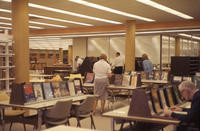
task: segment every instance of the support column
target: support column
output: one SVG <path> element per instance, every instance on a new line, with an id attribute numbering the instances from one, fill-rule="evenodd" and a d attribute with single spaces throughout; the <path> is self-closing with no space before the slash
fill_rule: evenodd
<path id="1" fill-rule="evenodd" d="M 13 48 L 15 56 L 14 55 L 15 73 L 15 81 L 16 83 L 29 82 L 29 25 L 28 6 L 28 0 L 12 0 L 12 32 L 14 41 Z"/>
<path id="2" fill-rule="evenodd" d="M 175 37 L 175 56 L 180 56 L 180 37 Z"/>
<path id="3" fill-rule="evenodd" d="M 126 26 L 126 38 L 125 53 L 125 70 L 128 71 L 134 71 L 135 69 L 135 34 L 136 30 L 135 21 L 127 21 Z"/>
<path id="4" fill-rule="evenodd" d="M 59 48 L 59 57 L 60 61 L 58 62 L 63 63 L 63 48 Z"/>
<path id="5" fill-rule="evenodd" d="M 73 62 L 72 57 L 73 51 L 72 53 L 73 49 L 73 46 L 71 45 L 69 45 L 68 50 L 68 64 L 73 66 Z"/>

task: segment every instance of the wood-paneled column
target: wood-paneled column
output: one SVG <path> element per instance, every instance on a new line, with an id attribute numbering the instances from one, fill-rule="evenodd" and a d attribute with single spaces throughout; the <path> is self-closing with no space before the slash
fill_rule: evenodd
<path id="1" fill-rule="evenodd" d="M 15 54 L 14 58 L 15 70 L 15 81 L 16 83 L 29 82 L 29 25 L 28 6 L 28 0 L 12 0 L 12 32 L 14 41 L 13 48 Z"/>
<path id="2" fill-rule="evenodd" d="M 126 38 L 125 53 L 125 70 L 128 71 L 134 71 L 135 69 L 135 36 L 136 28 L 135 21 L 127 21 L 126 26 Z"/>
<path id="3" fill-rule="evenodd" d="M 175 56 L 180 56 L 180 37 L 175 37 Z"/>

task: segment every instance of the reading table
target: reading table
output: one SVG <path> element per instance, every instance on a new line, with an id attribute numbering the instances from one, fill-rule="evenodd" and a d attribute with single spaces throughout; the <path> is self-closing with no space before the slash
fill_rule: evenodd
<path id="1" fill-rule="evenodd" d="M 29 109 L 36 110 L 38 113 L 37 117 L 37 121 L 36 126 L 37 124 L 37 129 L 35 130 L 39 131 L 41 129 L 42 121 L 43 111 L 48 108 L 51 107 L 56 104 L 57 101 L 68 100 L 72 100 L 74 102 L 80 101 L 86 99 L 86 97 L 90 96 L 92 95 L 78 95 L 74 96 L 70 96 L 66 97 L 56 98 L 49 100 L 45 100 L 37 102 L 33 102 L 22 105 L 13 104 L 9 104 L 9 101 L 4 101 L 0 102 L 1 115 L 2 127 L 2 131 L 5 131 L 5 121 L 4 117 L 5 113 L 5 108 L 7 107 L 18 108 L 25 109 Z M 26 124 L 26 121 L 25 122 Z"/>

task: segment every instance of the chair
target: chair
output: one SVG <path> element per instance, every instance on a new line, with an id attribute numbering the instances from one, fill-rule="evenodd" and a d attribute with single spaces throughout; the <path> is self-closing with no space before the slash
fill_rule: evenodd
<path id="1" fill-rule="evenodd" d="M 68 116 L 69 118 L 72 102 L 72 100 L 67 100 L 69 101 L 59 101 L 50 109 L 45 111 L 44 122 L 45 120 L 46 127 L 54 126 L 64 124 L 68 124 L 69 126 Z"/>
<path id="2" fill-rule="evenodd" d="M 81 75 L 82 74 L 70 74 L 69 79 L 70 79 L 80 78 L 81 80 L 82 85 L 83 83 L 83 79 Z"/>
<path id="3" fill-rule="evenodd" d="M 7 109 L 6 111 L 5 109 L 4 120 L 7 122 L 11 122 L 9 130 L 11 130 L 11 129 L 13 122 L 18 122 L 16 121 L 20 116 L 20 118 L 23 117 L 23 116 L 25 112 L 24 110 L 17 110 L 11 109 Z M 9 97 L 6 93 L 0 93 L 0 101 L 9 101 L 10 98 Z M 24 130 L 27 130 L 25 128 L 25 124 L 24 126 Z"/>
<path id="4" fill-rule="evenodd" d="M 91 121 L 91 130 L 92 128 L 96 129 L 93 118 L 93 109 L 94 103 L 96 99 L 96 97 L 94 96 L 90 96 L 86 98 L 82 103 L 78 104 L 73 104 L 72 107 L 71 113 L 71 117 L 76 117 L 77 121 L 77 127 L 81 127 L 80 120 L 90 117 Z"/>

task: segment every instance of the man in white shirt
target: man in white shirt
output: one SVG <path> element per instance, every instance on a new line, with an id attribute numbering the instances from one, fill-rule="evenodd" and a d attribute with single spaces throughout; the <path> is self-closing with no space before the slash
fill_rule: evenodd
<path id="1" fill-rule="evenodd" d="M 99 95 L 98 99 L 101 100 L 101 108 L 100 112 L 103 113 L 105 104 L 105 101 L 107 98 L 108 97 L 107 88 L 109 84 L 108 77 L 111 76 L 111 68 L 109 64 L 107 62 L 107 56 L 105 54 L 101 54 L 100 59 L 99 61 L 94 64 L 93 69 L 94 74 L 95 73 L 94 90 L 94 94 Z M 94 105 L 94 113 L 96 112 L 96 108 L 98 101 L 99 100 L 97 100 Z"/>
<path id="2" fill-rule="evenodd" d="M 114 68 L 114 74 L 122 74 L 123 73 L 123 69 L 125 62 L 123 58 L 121 57 L 119 52 L 116 53 L 116 58 L 114 60 L 112 64 L 112 68 Z"/>
<path id="3" fill-rule="evenodd" d="M 83 60 L 78 56 L 76 56 L 75 59 L 74 67 L 75 71 L 78 71 L 79 68 L 83 62 Z"/>

